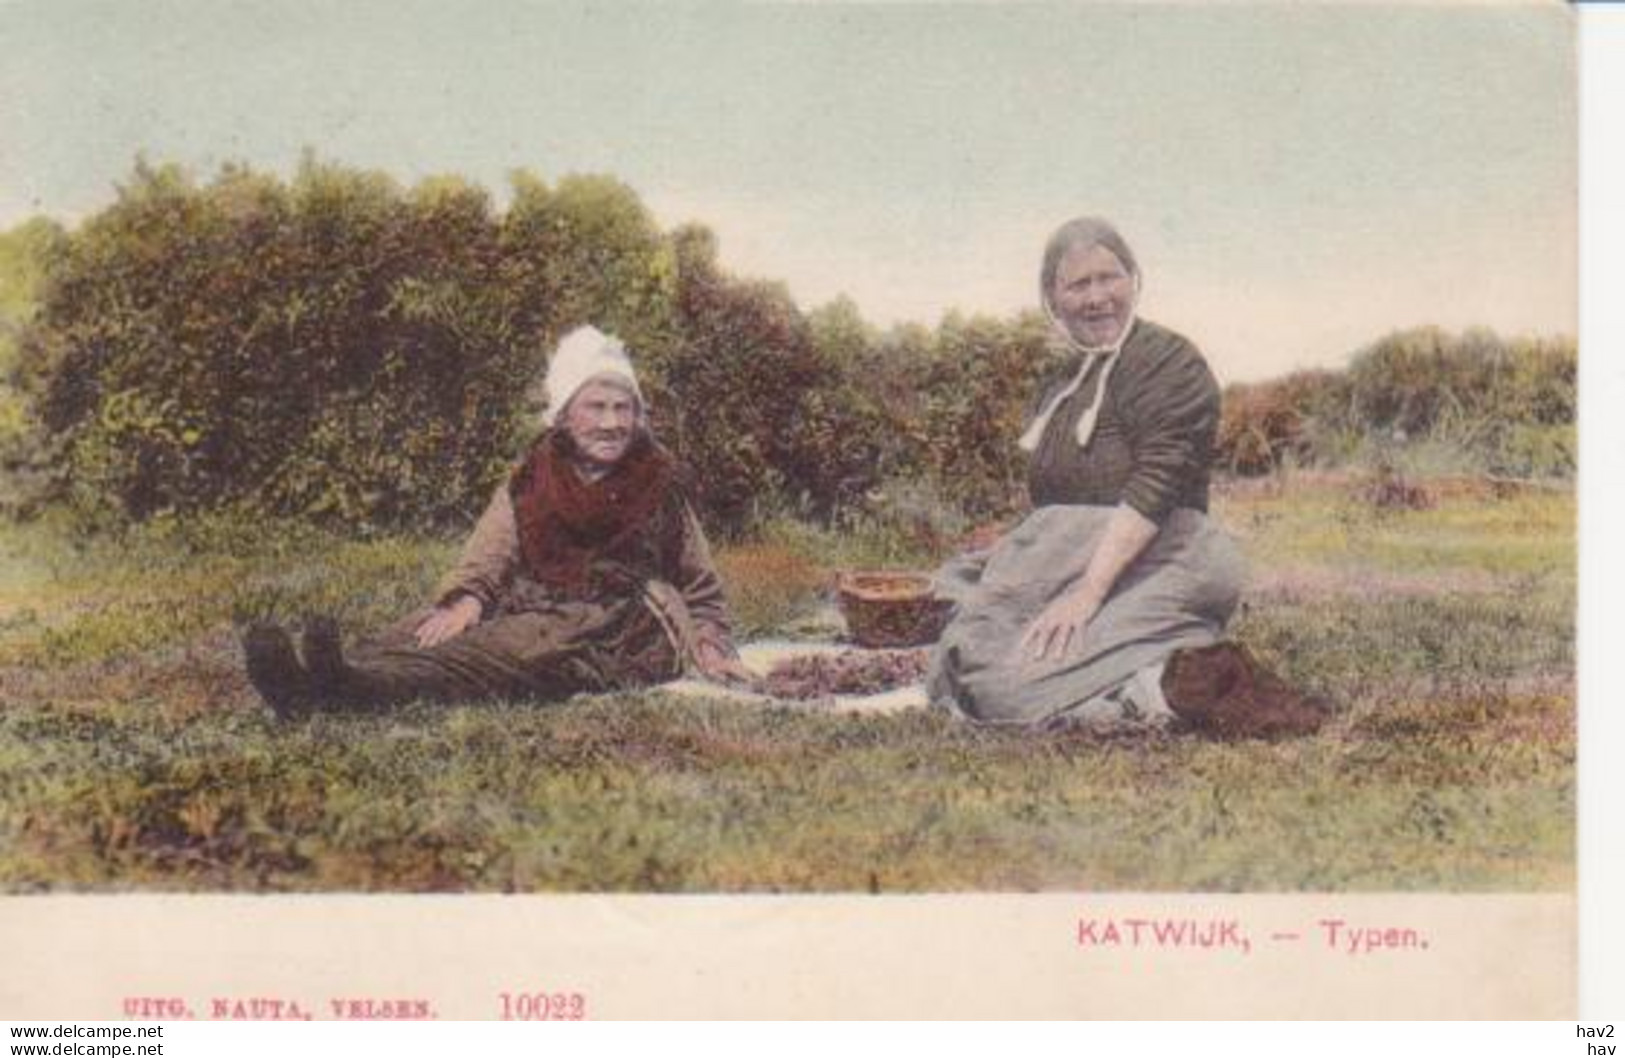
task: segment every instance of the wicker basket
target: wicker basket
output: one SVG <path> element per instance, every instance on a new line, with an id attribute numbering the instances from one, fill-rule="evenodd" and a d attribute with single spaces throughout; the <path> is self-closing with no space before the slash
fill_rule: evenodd
<path id="1" fill-rule="evenodd" d="M 861 646 L 881 648 L 913 647 L 931 643 L 940 635 L 948 620 L 953 604 L 933 596 L 930 576 L 922 573 L 887 571 L 844 571 L 837 574 L 835 584 L 838 604 L 853 640 Z"/>

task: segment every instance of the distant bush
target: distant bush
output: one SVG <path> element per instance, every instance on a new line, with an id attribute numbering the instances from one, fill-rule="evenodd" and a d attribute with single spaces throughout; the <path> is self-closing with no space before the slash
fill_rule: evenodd
<path id="1" fill-rule="evenodd" d="M 38 318 L 24 342 L 22 372 L 45 427 L 63 441 L 66 477 L 79 506 L 110 507 L 135 519 L 235 505 L 363 525 L 444 520 L 467 508 L 500 463 L 521 348 L 501 341 L 504 308 L 489 283 L 497 233 L 484 192 L 451 182 L 429 183 L 406 195 L 383 177 L 306 163 L 291 187 L 230 167 L 209 188 L 195 189 L 178 170 L 140 167 L 115 204 L 75 231 L 48 277 Z"/>
<path id="2" fill-rule="evenodd" d="M 48 488 L 57 456 L 50 438 L 41 432 L 25 397 L 16 387 L 20 341 L 35 313 L 46 268 L 66 238 L 61 226 L 47 218 L 35 218 L 0 234 L 0 516 L 27 512 L 34 497 Z"/>
<path id="3" fill-rule="evenodd" d="M 928 363 L 916 383 L 924 401 L 917 429 L 925 475 L 945 495 L 953 497 L 973 518 L 1006 514 L 1025 501 L 1027 456 L 1016 447 L 1041 380 L 1055 362 L 1049 349 L 1046 324 L 1033 313 L 1007 323 L 983 317 L 967 320 L 951 315 L 939 327 Z"/>
<path id="4" fill-rule="evenodd" d="M 1285 465 L 1407 464 L 1413 472 L 1475 472 L 1538 477 L 1571 475 L 1576 463 L 1577 350 L 1571 339 L 1503 338 L 1481 328 L 1456 335 L 1432 327 L 1393 333 L 1354 354 L 1345 372 L 1304 372 L 1268 382 L 1228 387 L 1219 446 L 1223 462 L 1237 474 L 1264 474 Z"/>
<path id="5" fill-rule="evenodd" d="M 950 314 L 933 331 L 910 323 L 856 341 L 849 326 L 841 358 L 852 380 L 846 387 L 853 429 L 859 430 L 875 460 L 869 467 L 870 490 L 847 510 L 848 516 L 897 523 L 895 528 L 925 534 L 959 531 L 961 521 L 1008 514 L 1025 503 L 1026 456 L 1016 447 L 1040 381 L 1055 362 L 1049 348 L 1046 325 L 1034 313 L 1007 320 Z M 918 524 L 930 510 L 934 525 Z"/>
<path id="6" fill-rule="evenodd" d="M 1224 393 L 1217 448 L 1225 469 L 1240 475 L 1260 475 L 1284 466 L 1312 462 L 1316 455 L 1312 424 L 1313 417 L 1328 403 L 1337 386 L 1337 377 L 1328 371 L 1299 372 L 1263 383 L 1231 385 Z"/>
<path id="7" fill-rule="evenodd" d="M 692 468 L 704 506 L 722 530 L 733 533 L 750 525 L 766 508 L 792 504 L 807 516 L 826 520 L 865 491 L 876 477 L 878 423 L 858 398 L 849 365 L 841 363 L 835 350 L 816 342 L 813 328 L 782 286 L 736 279 L 720 270 L 713 237 L 704 228 L 688 227 L 674 233 L 677 276 L 669 335 L 652 345 L 651 369 L 662 398 L 654 403 L 656 424 Z"/>

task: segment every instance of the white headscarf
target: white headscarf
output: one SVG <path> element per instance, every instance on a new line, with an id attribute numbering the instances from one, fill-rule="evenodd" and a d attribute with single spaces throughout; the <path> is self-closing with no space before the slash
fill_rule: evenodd
<path id="1" fill-rule="evenodd" d="M 641 406 L 644 400 L 624 344 L 612 335 L 607 335 L 590 325 L 584 325 L 571 331 L 560 340 L 549 362 L 544 383 L 547 402 L 542 418 L 543 425 L 553 425 L 575 394 L 590 381 L 603 376 L 611 377 L 629 387 Z"/>

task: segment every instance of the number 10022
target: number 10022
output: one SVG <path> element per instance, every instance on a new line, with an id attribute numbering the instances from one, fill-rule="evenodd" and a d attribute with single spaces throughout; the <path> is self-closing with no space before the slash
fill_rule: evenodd
<path id="1" fill-rule="evenodd" d="M 517 993 L 503 992 L 499 994 L 502 1020 L 583 1020 L 586 1016 L 584 995 L 576 992 L 529 992 Z"/>

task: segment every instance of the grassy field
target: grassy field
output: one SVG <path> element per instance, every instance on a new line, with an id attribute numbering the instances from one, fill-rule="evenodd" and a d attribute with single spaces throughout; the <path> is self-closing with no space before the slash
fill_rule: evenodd
<path id="1" fill-rule="evenodd" d="M 870 718 L 676 698 L 656 692 L 543 706 L 416 707 L 385 717 L 330 716 L 281 727 L 259 708 L 239 670 L 233 616 L 337 608 L 351 629 L 371 625 L 418 603 L 450 557 L 451 544 L 419 541 L 345 542 L 319 536 L 156 525 L 122 539 L 82 542 L 45 525 L 0 527 L 0 890 L 924 891 L 1077 889 L 1212 890 L 1548 890 L 1574 885 L 1574 497 L 1566 492 L 1491 496 L 1443 489 L 1431 510 L 1380 510 L 1335 480 L 1226 490 L 1214 511 L 1241 539 L 1256 568 L 1236 634 L 1283 671 L 1337 703 L 1337 719 L 1311 740 L 1219 745 L 1181 736 L 1136 740 L 977 731 L 925 712 Z M 830 566 L 922 559 L 881 536 L 842 539 L 785 524 L 758 542 L 719 554 L 746 631 L 789 635 L 812 627 Z"/>

